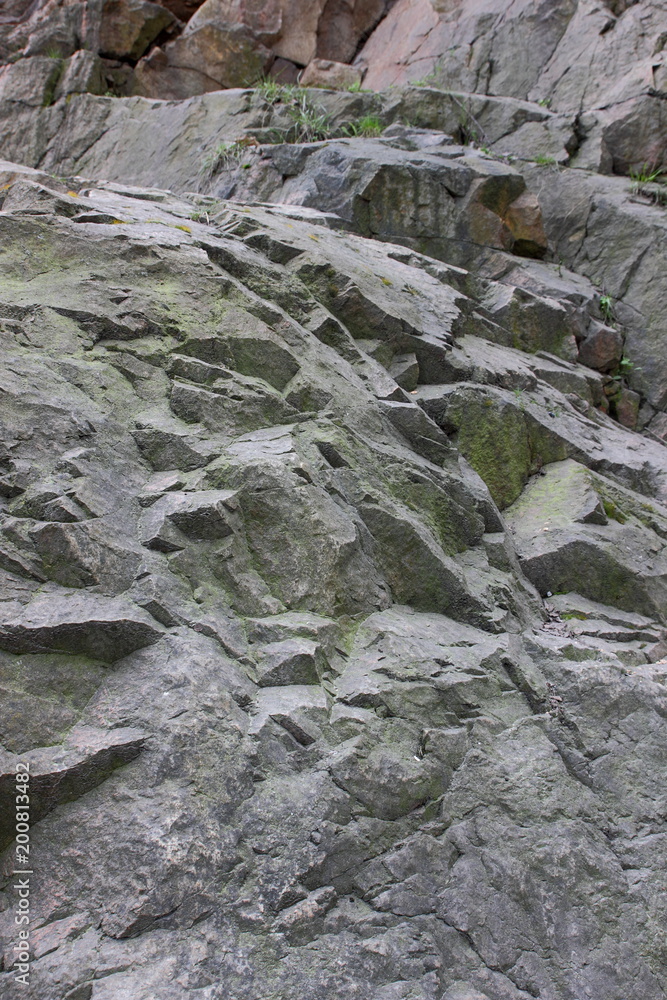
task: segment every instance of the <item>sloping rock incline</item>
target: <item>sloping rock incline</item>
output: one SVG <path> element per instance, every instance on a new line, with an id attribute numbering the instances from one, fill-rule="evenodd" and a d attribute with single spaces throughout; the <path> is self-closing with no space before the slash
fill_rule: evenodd
<path id="1" fill-rule="evenodd" d="M 301 154 L 361 176 L 372 160 L 376 171 L 365 191 L 413 167 L 428 187 L 437 161 L 445 173 L 455 265 L 436 235 L 364 228 L 338 204 L 239 205 L 208 195 L 128 186 L 127 180 L 62 178 L 4 162 L 0 235 L 1 444 L 0 454 L 0 731 L 4 810 L 17 764 L 30 765 L 34 784 L 30 858 L 34 871 L 30 986 L 13 981 L 14 847 L 2 855 L 2 998 L 92 1000 L 320 1000 L 619 1000 L 665 1000 L 665 753 L 667 470 L 664 445 L 623 425 L 614 370 L 580 365 L 580 345 L 603 326 L 598 294 L 588 280 L 502 241 L 509 208 L 527 192 L 523 176 L 476 153 L 407 152 L 397 132 L 387 144 L 310 146 Z M 500 242 L 464 252 L 462 229 L 484 221 Z M 265 176 L 298 147 L 275 146 L 256 176 Z M 250 97 L 229 97 L 251 113 Z"/>
<path id="2" fill-rule="evenodd" d="M 665 192 L 658 155 L 635 138 L 629 142 L 639 161 L 613 160 L 623 150 L 618 134 L 605 138 L 591 116 L 573 111 L 557 112 L 533 100 L 408 85 L 379 95 L 265 86 L 258 89 L 218 91 L 183 101 L 149 101 L 142 98 L 117 99 L 81 94 L 49 104 L 41 95 L 31 104 L 16 89 L 0 94 L 0 154 L 61 177 L 79 174 L 123 185 L 132 184 L 249 203 L 277 202 L 327 213 L 326 224 L 400 245 L 473 272 L 458 285 L 486 314 L 486 337 L 532 352 L 541 350 L 583 363 L 603 376 L 601 404 L 625 427 L 645 429 L 660 440 L 667 438 L 667 380 L 662 318 L 667 307 L 663 277 L 667 263 Z M 35 193 L 15 183 L 17 171 L 7 168 L 1 176 L 9 208 L 28 207 Z M 56 210 L 75 217 L 76 207 L 65 190 Z M 664 126 L 649 121 L 642 135 L 663 135 Z M 635 179 L 607 176 L 612 172 L 633 172 Z M 112 197 L 104 210 L 113 223 Z"/>

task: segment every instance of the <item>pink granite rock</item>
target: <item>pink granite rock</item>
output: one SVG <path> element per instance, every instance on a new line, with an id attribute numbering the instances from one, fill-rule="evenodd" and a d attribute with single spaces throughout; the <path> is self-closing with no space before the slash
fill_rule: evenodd
<path id="1" fill-rule="evenodd" d="M 361 83 L 362 74 L 360 69 L 343 63 L 316 58 L 311 61 L 306 68 L 300 80 L 301 85 L 307 87 L 317 87 L 336 90 L 346 90 L 353 86 Z"/>

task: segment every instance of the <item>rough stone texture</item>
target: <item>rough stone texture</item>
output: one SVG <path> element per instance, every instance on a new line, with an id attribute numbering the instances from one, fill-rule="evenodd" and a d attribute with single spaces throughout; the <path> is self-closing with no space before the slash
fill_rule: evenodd
<path id="1" fill-rule="evenodd" d="M 586 279 L 553 264 L 478 246 L 472 272 L 399 244 L 351 232 L 322 205 L 251 206 L 108 181 L 58 178 L 3 163 L 1 334 L 3 346 L 0 566 L 3 582 L 0 729 L 8 775 L 19 760 L 34 765 L 32 860 L 41 877 L 33 896 L 31 980 L 27 989 L 12 982 L 13 845 L 3 855 L 3 996 L 163 1000 L 313 996 L 351 1000 L 497 1000 L 664 997 L 664 815 L 656 790 L 664 784 L 665 448 L 601 413 L 609 376 L 577 363 L 578 344 L 601 326 L 597 292 Z M 513 191 L 519 175 L 504 167 L 489 173 Z M 413 157 L 427 176 L 432 152 Z M 543 604 L 539 591 L 568 590 Z"/>
<path id="2" fill-rule="evenodd" d="M 660 618 L 664 617 L 667 598 L 666 579 L 667 566 L 660 551 L 645 559 L 646 548 L 641 539 L 645 530 L 641 520 L 610 500 L 603 501 L 606 483 L 572 461 L 553 463 L 524 490 L 521 496 L 505 513 L 515 539 L 520 562 L 526 574 L 542 594 L 573 591 L 595 601 Z M 665 517 L 667 511 L 660 511 L 658 516 Z"/>
<path id="3" fill-rule="evenodd" d="M 10 1000 L 320 1000 L 665 1000 L 665 713 L 667 647 L 667 516 L 664 185 L 607 174 L 648 169 L 664 157 L 664 13 L 655 2 L 379 3 L 166 3 L 184 26 L 146 4 L 128 4 L 116 57 L 98 44 L 103 4 L 10 2 L 0 14 L 0 156 L 0 230 L 0 717 L 2 824 L 0 994 Z M 31 985 L 14 982 L 13 771 L 31 764 Z M 311 58 L 347 62 L 387 10 L 354 66 L 362 92 L 263 88 L 193 95 L 267 71 L 294 75 Z M 433 83 L 372 93 L 380 74 Z M 151 99 L 98 97 L 84 91 L 127 93 L 142 86 Z"/>
<path id="4" fill-rule="evenodd" d="M 93 77 L 85 88 L 93 93 L 138 94 L 163 99 L 181 99 L 224 87 L 253 85 L 265 72 L 292 84 L 305 66 L 304 83 L 325 86 L 327 74 L 313 68 L 323 60 L 340 65 L 331 86 L 347 87 L 364 77 L 364 86 L 373 91 L 410 82 L 459 90 L 483 98 L 536 102 L 529 117 L 504 144 L 503 153 L 566 162 L 577 146 L 585 149 L 584 161 L 605 172 L 627 173 L 666 166 L 665 127 L 667 76 L 664 59 L 664 12 L 659 2 L 599 5 L 592 0 L 523 0 L 508 7 L 499 0 L 436 3 L 431 0 L 375 0 L 363 3 L 346 0 L 323 0 L 306 4 L 298 0 L 276 0 L 263 5 L 246 0 L 173 0 L 159 4 L 135 0 L 96 0 L 94 4 L 52 2 L 30 6 L 15 2 L 0 23 L 0 64 L 40 56 L 67 60 L 84 52 L 102 57 L 103 89 Z M 459 122 L 482 140 L 477 120 L 470 117 L 469 101 L 459 101 Z M 30 81 L 14 76 L 14 91 L 31 90 Z M 517 62 L 517 50 L 526 57 Z"/>
<path id="5" fill-rule="evenodd" d="M 243 25 L 222 23 L 207 20 L 194 23 L 210 2 L 208 1 L 187 26 L 186 32 L 163 48 L 157 48 L 137 66 L 132 91 L 146 96 L 167 100 L 187 97 L 194 93 L 203 93 L 227 87 L 247 86 L 261 77 L 269 67 L 271 59 L 269 50 L 258 43 Z"/>
<path id="6" fill-rule="evenodd" d="M 28 766 L 30 775 L 30 809 L 32 822 L 37 822 L 60 803 L 77 799 L 105 780 L 114 769 L 134 759 L 145 746 L 145 736 L 138 729 L 118 728 L 111 731 L 99 730 L 87 726 L 73 729 L 62 746 L 36 749 L 19 756 L 3 751 L 0 764 L 0 801 L 2 805 L 2 821 L 0 827 L 0 841 L 3 849 L 14 839 L 15 787 L 18 760 Z"/>
<path id="7" fill-rule="evenodd" d="M 472 115 L 477 132 L 497 150 L 528 127 L 547 128 L 557 116 L 545 109 L 516 99 L 448 94 L 422 88 L 410 88 L 378 100 L 374 95 L 316 92 L 315 107 L 329 117 L 333 129 L 379 110 L 382 124 L 391 123 L 381 139 L 337 139 L 335 144 L 276 145 L 275 138 L 292 126 L 285 105 L 248 92 L 232 91 L 176 103 L 99 99 L 84 96 L 33 111 L 8 100 L 3 149 L 14 158 L 22 157 L 52 172 L 94 174 L 150 186 L 156 181 L 183 192 L 195 186 L 238 199 L 281 199 L 341 213 L 362 232 L 402 242 L 521 289 L 504 297 L 497 290 L 487 306 L 493 318 L 532 311 L 535 333 L 529 338 L 538 347 L 574 360 L 582 347 L 587 361 L 615 377 L 621 343 L 626 364 L 621 373 L 631 389 L 640 394 L 639 426 L 646 425 L 667 400 L 661 318 L 664 310 L 664 210 L 624 180 L 521 161 L 512 166 L 446 137 L 461 138 L 461 114 Z M 558 262 L 558 268 L 522 270 L 489 247 L 508 247 L 524 253 L 546 253 Z M 603 291 L 612 304 L 614 332 L 606 335 L 603 358 L 594 350 L 604 315 L 596 305 Z M 238 156 L 220 160 L 214 150 L 242 138 Z M 584 274 L 592 281 L 584 288 L 563 266 Z M 507 193 L 516 190 L 515 205 L 506 205 Z M 521 342 L 514 345 L 528 347 L 525 322 Z M 449 189 L 439 184 L 444 165 Z M 43 86 L 34 103 L 43 101 Z M 260 145 L 267 134 L 274 141 Z"/>
<path id="8" fill-rule="evenodd" d="M 605 171 L 625 173 L 648 164 L 665 165 L 664 101 L 657 92 L 665 89 L 664 36 L 664 8 L 660 2 L 644 2 L 616 8 L 585 0 L 523 0 L 508 7 L 499 0 L 483 3 L 473 0 L 441 4 L 426 0 L 399 0 L 381 23 L 358 56 L 358 64 L 368 68 L 364 85 L 377 90 L 411 81 L 425 81 L 466 91 L 541 101 L 560 112 L 586 112 L 581 121 L 581 133 L 594 129 L 606 153 Z"/>
<path id="9" fill-rule="evenodd" d="M 163 99 L 183 98 L 225 87 L 250 85 L 271 69 L 274 60 L 283 64 L 275 69 L 284 79 L 286 67 L 294 67 L 295 75 L 315 59 L 341 64 L 338 86 L 346 87 L 361 80 L 361 71 L 347 65 L 391 5 L 390 0 L 355 1 L 325 0 L 305 4 L 300 0 L 271 0 L 270 4 L 243 0 L 165 0 L 159 3 L 146 0 L 73 0 L 26 4 L 16 1 L 0 14 L 0 65 L 39 56 L 66 60 L 86 52 L 103 58 L 105 82 L 112 93 L 136 93 Z M 14 90 L 31 89 L 25 80 L 13 77 Z M 93 84 L 85 89 L 100 93 Z"/>
<path id="10" fill-rule="evenodd" d="M 173 23 L 174 19 L 162 5 L 144 0 L 105 0 L 102 9 L 99 37 L 99 51 L 101 55 L 111 58 L 136 60 L 143 55 L 150 44 L 162 31 Z"/>
<path id="11" fill-rule="evenodd" d="M 301 77 L 300 82 L 302 87 L 316 87 L 345 90 L 361 84 L 362 74 L 360 70 L 340 62 L 322 59 L 314 59 L 308 64 Z"/>

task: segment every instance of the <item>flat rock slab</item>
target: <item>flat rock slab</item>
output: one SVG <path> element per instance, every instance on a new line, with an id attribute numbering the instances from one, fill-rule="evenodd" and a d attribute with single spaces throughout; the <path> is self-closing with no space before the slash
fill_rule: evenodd
<path id="1" fill-rule="evenodd" d="M 523 570 L 542 595 L 574 591 L 593 601 L 661 619 L 667 612 L 667 560 L 664 543 L 656 545 L 656 536 L 632 515 L 627 517 L 607 500 L 606 506 L 595 488 L 596 481 L 587 469 L 573 461 L 553 463 L 530 481 L 518 500 L 504 512 L 513 535 Z"/>
<path id="2" fill-rule="evenodd" d="M 108 662 L 114 662 L 135 651 L 158 641 L 163 632 L 155 620 L 135 606 L 122 600 L 105 598 L 89 594 L 70 594 L 66 596 L 38 598 L 15 613 L 0 626 L 0 648 L 16 653 L 59 651 L 85 655 Z"/>
<path id="3" fill-rule="evenodd" d="M 367 618 L 360 629 L 347 666 L 336 683 L 337 700 L 347 705 L 384 711 L 392 717 L 398 716 L 427 724 L 463 725 L 465 720 L 484 715 L 508 722 L 526 712 L 525 699 L 514 686 L 502 664 L 508 655 L 507 636 L 491 636 L 472 627 L 432 614 L 416 614 L 403 608 L 393 608 Z"/>
<path id="4" fill-rule="evenodd" d="M 73 731 L 62 745 L 36 749 L 20 755 L 0 752 L 0 840 L 3 847 L 14 837 L 14 805 L 18 773 L 29 773 L 30 823 L 35 824 L 57 805 L 80 797 L 105 780 L 114 769 L 134 759 L 145 746 L 147 735 L 138 729 L 126 727 L 110 730 L 101 730 L 90 727 L 80 727 Z M 17 772 L 19 762 L 23 767 Z"/>

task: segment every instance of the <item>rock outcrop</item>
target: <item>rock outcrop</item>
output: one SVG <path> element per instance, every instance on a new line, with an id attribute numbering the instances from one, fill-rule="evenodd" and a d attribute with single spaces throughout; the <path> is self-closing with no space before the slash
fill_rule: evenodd
<path id="1" fill-rule="evenodd" d="M 660 163 L 660 5 L 581 2 L 312 4 L 106 2 L 29 5 L 15 0 L 1 16 L 0 141 L 0 571 L 1 996 L 29 1000 L 325 1000 L 665 1000 L 665 734 L 667 659 L 667 365 L 664 343 L 665 215 L 660 177 L 617 175 Z M 14 773 L 31 770 L 30 855 L 32 870 L 29 983 L 15 982 Z M 308 64 L 310 73 L 366 73 L 350 93 L 281 85 L 218 91 L 237 72 L 288 72 Z M 101 97 L 112 74 L 116 93 L 153 79 L 155 96 Z"/>

